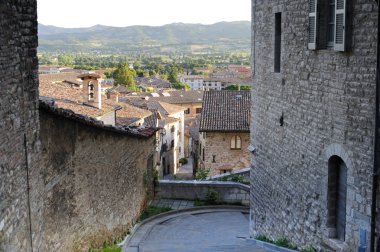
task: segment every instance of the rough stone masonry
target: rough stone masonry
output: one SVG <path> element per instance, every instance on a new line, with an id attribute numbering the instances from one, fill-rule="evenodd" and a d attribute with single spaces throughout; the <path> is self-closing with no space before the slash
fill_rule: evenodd
<path id="1" fill-rule="evenodd" d="M 58 114 L 53 107 L 39 105 L 38 98 L 37 53 L 37 5 L 35 0 L 6 0 L 0 2 L 0 184 L 0 251 L 87 251 L 89 247 L 102 245 L 103 241 L 122 237 L 139 216 L 148 196 L 152 191 L 152 176 L 155 144 L 154 129 L 146 135 L 137 136 L 119 129 L 111 129 L 96 123 L 97 127 L 65 117 L 69 112 Z"/>
<path id="2" fill-rule="evenodd" d="M 31 251 L 32 242 L 30 216 L 30 206 L 27 176 L 36 169 L 35 154 L 38 150 L 38 132 L 39 128 L 37 104 L 38 97 L 37 76 L 37 59 L 36 55 L 37 41 L 37 28 L 36 1 L 14 0 L 16 1 L 0 1 L 0 84 L 1 88 L 0 95 L 0 251 Z"/>
<path id="3" fill-rule="evenodd" d="M 251 143 L 257 150 L 252 156 L 251 183 L 251 236 L 264 235 L 272 239 L 286 238 L 301 248 L 311 245 L 325 251 L 357 251 L 361 239 L 366 235 L 364 242 L 368 246 L 371 212 L 371 181 L 373 158 L 373 117 L 375 105 L 374 97 L 376 72 L 377 14 L 378 3 L 373 0 L 347 1 L 352 4 L 351 18 L 352 46 L 350 51 L 340 52 L 332 49 L 308 50 L 309 10 L 309 0 L 252 0 L 253 9 L 253 48 L 254 82 L 252 94 L 252 114 Z M 342 241 L 334 237 L 334 229 L 329 226 L 329 161 L 332 157 L 342 161 L 347 168 L 346 190 L 345 233 Z M 276 13 L 280 13 L 281 43 L 280 70 L 277 74 L 274 70 Z"/>

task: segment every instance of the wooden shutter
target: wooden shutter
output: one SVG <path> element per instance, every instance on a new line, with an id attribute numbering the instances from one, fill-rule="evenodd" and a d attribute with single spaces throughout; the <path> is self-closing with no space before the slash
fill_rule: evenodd
<path id="1" fill-rule="evenodd" d="M 346 47 L 346 0 L 336 0 L 335 9 L 335 33 L 334 46 L 334 50 L 339 51 L 345 51 Z"/>
<path id="2" fill-rule="evenodd" d="M 317 4 L 318 0 L 309 0 L 309 25 L 308 44 L 308 48 L 312 50 L 315 50 L 316 48 L 317 42 L 316 44 L 317 34 Z"/>

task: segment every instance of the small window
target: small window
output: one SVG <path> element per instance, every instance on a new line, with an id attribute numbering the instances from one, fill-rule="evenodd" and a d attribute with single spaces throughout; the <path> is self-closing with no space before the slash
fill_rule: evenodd
<path id="1" fill-rule="evenodd" d="M 190 108 L 188 108 L 188 109 L 184 111 L 184 114 L 190 114 Z"/>
<path id="2" fill-rule="evenodd" d="M 205 149 L 203 147 L 202 154 L 202 160 L 205 161 Z"/>
<path id="3" fill-rule="evenodd" d="M 240 150 L 241 148 L 241 138 L 238 136 L 233 136 L 231 139 L 231 146 L 230 146 L 232 150 Z"/>
<path id="4" fill-rule="evenodd" d="M 281 17 L 281 13 L 275 13 L 275 34 L 274 53 L 274 71 L 275 73 L 279 73 L 280 72 L 281 58 Z"/>
<path id="5" fill-rule="evenodd" d="M 202 108 L 196 108 L 196 114 L 198 114 L 202 112 Z"/>
<path id="6" fill-rule="evenodd" d="M 213 158 L 212 163 L 216 163 L 216 155 L 212 155 Z"/>

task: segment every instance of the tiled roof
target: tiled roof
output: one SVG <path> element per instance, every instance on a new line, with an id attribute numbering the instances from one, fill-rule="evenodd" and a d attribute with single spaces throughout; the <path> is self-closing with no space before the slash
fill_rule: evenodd
<path id="1" fill-rule="evenodd" d="M 102 109 L 97 108 L 95 104 L 89 103 L 84 103 L 82 93 L 82 89 L 78 88 L 74 88 L 67 84 L 63 83 L 44 81 L 40 79 L 39 86 L 39 92 L 40 96 L 44 97 L 48 97 L 54 99 L 54 103 L 57 107 L 69 109 L 78 114 L 86 115 L 95 118 L 99 117 L 115 109 L 113 106 L 104 102 L 102 104 Z M 103 96 L 103 101 L 105 98 Z"/>
<path id="2" fill-rule="evenodd" d="M 122 108 L 116 111 L 116 124 L 124 128 L 132 123 L 149 116 L 152 115 L 152 112 L 123 103 L 116 102 L 114 99 L 106 99 L 106 96 L 102 96 L 102 109 L 100 109 L 93 103 L 84 102 L 83 96 L 81 88 L 74 87 L 60 80 L 60 82 L 56 75 L 53 82 L 51 77 L 47 80 L 43 78 L 40 78 L 39 87 L 40 101 L 44 101 L 48 100 L 52 102 L 48 103 L 52 108 L 49 110 L 67 116 L 68 114 L 70 118 L 76 118 L 77 121 L 81 118 L 86 121 L 87 119 L 91 121 L 108 113 L 113 111 L 117 108 Z"/>
<path id="3" fill-rule="evenodd" d="M 154 101 L 142 99 L 138 99 L 134 98 L 135 99 L 127 99 L 129 98 L 125 99 L 125 102 L 138 107 L 150 110 L 151 111 L 156 111 L 160 112 L 161 115 L 165 117 L 169 115 L 175 114 L 183 111 L 186 110 L 185 108 L 175 105 L 159 101 Z"/>
<path id="4" fill-rule="evenodd" d="M 82 124 L 105 130 L 114 132 L 130 136 L 144 138 L 149 138 L 155 134 L 158 129 L 151 127 L 127 127 L 104 125 L 103 122 L 87 116 L 75 113 L 68 109 L 63 108 L 59 108 L 54 105 L 54 101 L 41 97 L 40 96 L 39 108 L 51 113 L 64 117 L 70 120 L 76 121 Z"/>
<path id="5" fill-rule="evenodd" d="M 134 91 L 126 87 L 122 86 L 116 86 L 118 87 L 111 88 L 109 91 L 109 92 L 116 91 L 122 94 L 128 94 L 134 92 Z"/>
<path id="6" fill-rule="evenodd" d="M 158 127 L 158 120 L 160 120 L 160 116 L 158 112 L 153 112 L 152 115 L 148 116 L 149 117 L 144 118 L 144 122 L 147 126 L 154 127 Z"/>
<path id="7" fill-rule="evenodd" d="M 131 96 L 127 96 L 127 98 L 138 97 L 140 98 L 147 97 L 148 100 L 153 101 L 160 101 L 172 104 L 177 104 L 198 103 L 202 103 L 203 99 L 203 95 L 204 91 L 195 90 L 187 91 L 181 91 L 178 90 L 174 91 L 169 91 L 161 93 L 156 93 L 160 96 L 156 97 L 153 97 L 152 94 L 146 93 L 139 93 L 136 95 Z"/>
<path id="8" fill-rule="evenodd" d="M 250 112 L 251 100 L 250 91 L 206 91 L 204 95 L 203 109 L 202 111 L 199 132 L 211 132 L 215 131 L 224 132 L 250 132 Z"/>
<path id="9" fill-rule="evenodd" d="M 164 88 L 168 88 L 170 87 L 170 83 L 169 82 L 162 79 L 159 79 L 155 77 L 146 77 L 148 78 L 142 77 L 135 77 L 134 80 L 136 84 L 136 86 L 147 87 Z"/>
<path id="10" fill-rule="evenodd" d="M 181 78 L 189 80 L 194 79 L 202 79 L 206 76 L 202 75 L 185 75 L 181 76 Z"/>
<path id="11" fill-rule="evenodd" d="M 55 82 L 59 81 L 60 82 L 67 80 L 68 81 L 73 81 L 77 82 L 80 78 L 76 77 L 78 76 L 78 73 L 76 72 L 70 72 L 66 73 L 50 74 L 40 74 L 39 76 L 39 80 L 42 81 Z"/>
<path id="12" fill-rule="evenodd" d="M 96 73 L 84 73 L 77 76 L 77 77 L 82 79 L 83 80 L 85 78 L 92 78 L 97 79 L 101 78 L 101 75 L 100 75 Z"/>

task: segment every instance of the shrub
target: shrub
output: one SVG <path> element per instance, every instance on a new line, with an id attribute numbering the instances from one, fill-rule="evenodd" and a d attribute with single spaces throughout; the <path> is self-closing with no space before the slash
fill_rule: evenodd
<path id="1" fill-rule="evenodd" d="M 275 241 L 274 241 L 263 235 L 260 235 L 255 238 L 256 239 L 265 242 L 269 243 L 274 244 L 280 247 L 283 247 L 291 249 L 297 249 L 297 247 L 289 242 L 290 241 L 285 238 L 281 238 Z M 310 251 L 303 251 L 306 252 L 310 252 Z M 314 252 L 312 250 L 311 252 Z"/>
<path id="2" fill-rule="evenodd" d="M 207 178 L 210 171 L 209 169 L 200 169 L 196 172 L 195 179 L 198 180 L 206 180 L 206 178 Z"/>
<path id="3" fill-rule="evenodd" d="M 293 245 L 285 238 L 281 238 L 277 240 L 273 243 L 278 246 L 287 248 L 292 249 L 297 249 L 297 247 Z"/>
<path id="4" fill-rule="evenodd" d="M 300 252 L 316 252 L 317 251 L 313 246 L 309 246 L 308 248 L 300 250 Z"/>
<path id="5" fill-rule="evenodd" d="M 216 204 L 217 201 L 219 196 L 218 192 L 214 189 L 210 188 L 209 189 L 206 194 L 206 203 L 212 205 Z"/>
<path id="6" fill-rule="evenodd" d="M 188 163 L 188 159 L 186 158 L 182 158 L 179 160 L 179 164 L 180 163 L 183 165 Z"/>

